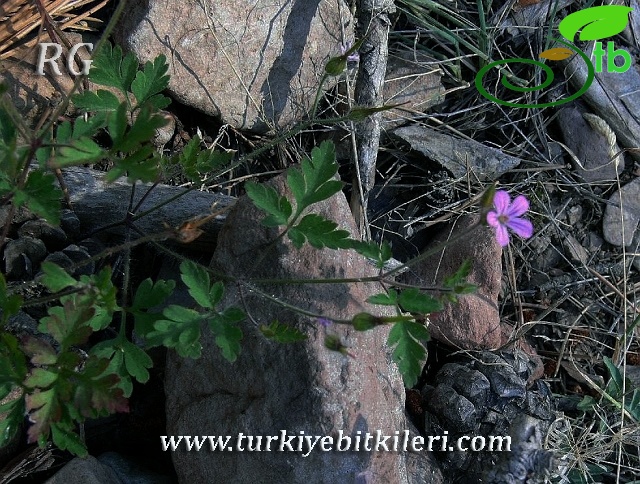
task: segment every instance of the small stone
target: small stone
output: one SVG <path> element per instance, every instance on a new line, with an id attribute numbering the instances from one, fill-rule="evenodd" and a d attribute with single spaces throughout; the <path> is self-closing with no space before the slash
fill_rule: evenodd
<path id="1" fill-rule="evenodd" d="M 49 251 L 60 250 L 68 244 L 68 239 L 66 234 L 61 228 L 53 226 L 43 219 L 38 219 L 25 222 L 18 230 L 18 236 L 28 236 L 42 240 Z"/>
<path id="2" fill-rule="evenodd" d="M 57 251 L 49 254 L 45 259 L 46 262 L 50 262 L 55 264 L 64 269 L 68 272 L 70 271 L 74 263 L 65 253 L 61 251 Z"/>
<path id="3" fill-rule="evenodd" d="M 589 257 L 589 253 L 571 234 L 567 234 L 562 242 L 565 250 L 573 261 L 580 262 L 584 264 L 586 263 Z"/>
<path id="4" fill-rule="evenodd" d="M 581 205 L 575 205 L 568 209 L 567 213 L 568 223 L 573 226 L 575 226 L 582 220 L 583 214 L 583 209 Z"/>
<path id="5" fill-rule="evenodd" d="M 610 160 L 609 145 L 606 137 L 594 130 L 583 117 L 583 112 L 574 106 L 570 108 L 562 108 L 558 113 L 558 124 L 564 136 L 565 142 L 579 160 L 580 164 L 575 163 L 575 171 L 587 182 L 596 182 L 616 179 L 616 168 L 614 163 Z M 624 167 L 624 161 L 619 166 L 620 172 Z"/>
<path id="6" fill-rule="evenodd" d="M 440 164 L 456 177 L 462 177 L 469 173 L 481 180 L 489 181 L 494 180 L 507 171 L 519 165 L 522 160 L 506 154 L 498 149 L 486 146 L 476 141 L 460 138 L 432 129 L 416 125 L 398 128 L 391 133 L 410 144 L 412 149 L 418 151 L 428 158 Z"/>
<path id="7" fill-rule="evenodd" d="M 467 399 L 463 396 L 457 393 L 454 388 L 447 384 L 440 384 L 435 389 L 428 397 L 426 401 L 426 410 L 436 415 L 443 419 L 442 423 L 448 429 L 455 432 L 468 432 L 474 430 L 476 423 L 476 411 L 474 405 Z"/>
<path id="8" fill-rule="evenodd" d="M 80 229 L 81 225 L 80 221 L 75 212 L 69 209 L 62 209 L 60 216 L 60 221 L 61 227 L 69 236 L 74 237 L 79 234 Z"/>
<path id="9" fill-rule="evenodd" d="M 65 248 L 62 252 L 73 261 L 74 264 L 82 263 L 91 257 L 87 250 L 74 244 L 72 244 Z M 73 275 L 88 275 L 92 274 L 95 270 L 95 262 L 92 261 L 78 267 L 74 270 Z"/>
<path id="10" fill-rule="evenodd" d="M 610 197 L 607 204 L 603 220 L 603 231 L 605 240 L 611 244 L 617 246 L 630 246 L 636 230 L 640 221 L 640 178 L 635 178 Z M 622 200 L 622 211 L 620 202 Z"/>
<path id="11" fill-rule="evenodd" d="M 8 277 L 16 280 L 26 277 L 31 277 L 37 267 L 47 254 L 47 250 L 44 244 L 41 240 L 31 237 L 24 236 L 11 241 L 6 244 L 4 252 L 5 268 L 5 273 Z"/>
<path id="12" fill-rule="evenodd" d="M 75 458 L 68 463 L 53 476 L 44 483 L 47 484 L 63 484 L 76 483 L 99 484 L 112 484 L 121 482 L 116 473 L 109 467 L 101 463 L 94 457 L 90 455 L 84 458 Z"/>
<path id="13" fill-rule="evenodd" d="M 446 247 L 443 251 L 415 265 L 412 271 L 403 276 L 402 282 L 419 286 L 442 285 L 443 279 L 457 271 L 466 259 L 473 261 L 473 265 L 467 281 L 479 286 L 476 293 L 461 296 L 457 303 L 446 303 L 442 311 L 430 316 L 431 323 L 429 329 L 433 338 L 455 347 L 474 350 L 481 348 L 496 348 L 502 345 L 502 335 L 501 324 L 497 301 L 502 279 L 502 250 L 495 240 L 495 232 L 483 227 L 476 227 L 472 233 L 457 242 Z M 454 237 L 472 226 L 476 219 L 470 215 L 459 218 L 452 234 L 450 227 L 444 228 L 432 243 L 436 244 L 450 237 Z"/>

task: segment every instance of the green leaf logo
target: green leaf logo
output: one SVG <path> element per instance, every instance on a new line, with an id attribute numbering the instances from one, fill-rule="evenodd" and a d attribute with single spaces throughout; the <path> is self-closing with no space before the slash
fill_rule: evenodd
<path id="1" fill-rule="evenodd" d="M 559 23 L 559 32 L 568 40 L 572 42 L 577 32 L 581 30 L 579 40 L 586 41 L 597 40 L 613 36 L 623 31 L 629 22 L 628 15 L 633 9 L 629 7 L 620 5 L 605 5 L 603 6 L 593 7 L 578 11 L 568 16 Z"/>

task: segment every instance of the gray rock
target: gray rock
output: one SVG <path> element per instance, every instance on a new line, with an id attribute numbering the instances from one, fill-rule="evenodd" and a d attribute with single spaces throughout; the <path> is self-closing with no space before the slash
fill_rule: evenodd
<path id="1" fill-rule="evenodd" d="M 67 484 L 71 483 L 94 484 L 124 484 L 111 468 L 101 463 L 95 457 L 89 456 L 85 458 L 80 458 L 76 457 L 67 464 L 52 477 L 45 482 L 45 484 Z"/>
<path id="2" fill-rule="evenodd" d="M 607 204 L 603 220 L 603 231 L 605 240 L 610 243 L 617 246 L 630 246 L 636 230 L 640 221 L 640 178 L 635 178 L 610 197 Z"/>
<path id="3" fill-rule="evenodd" d="M 610 159 L 609 144 L 604 136 L 592 128 L 583 117 L 582 111 L 575 107 L 562 108 L 558 113 L 558 124 L 563 134 L 566 145 L 571 149 L 578 159 L 580 166 L 573 160 L 576 172 L 587 182 L 591 183 L 616 179 L 616 166 Z M 618 173 L 624 169 L 624 160 L 618 164 Z"/>
<path id="4" fill-rule="evenodd" d="M 578 241 L 574 236 L 570 234 L 566 234 L 566 237 L 562 239 L 562 243 L 565 250 L 573 261 L 580 262 L 586 264 L 589 257 L 589 253 Z"/>
<path id="5" fill-rule="evenodd" d="M 65 233 L 60 227 L 56 227 L 50 224 L 43 219 L 38 219 L 25 222 L 18 230 L 18 236 L 28 236 L 42 240 L 49 251 L 53 251 L 61 249 L 67 245 L 68 241 L 67 235 Z"/>
<path id="6" fill-rule="evenodd" d="M 404 389 L 385 342 L 388 334 L 388 327 L 360 333 L 347 326 L 334 324 L 326 330 L 313 319 L 293 312 L 257 295 L 249 285 L 227 283 L 222 307 L 241 304 L 256 324 L 243 324 L 242 353 L 233 364 L 224 359 L 208 331 L 204 331 L 202 360 L 183 360 L 171 352 L 168 357 L 165 382 L 168 435 L 215 434 L 237 438 L 239 432 L 248 435 L 300 435 L 329 436 L 335 439 L 340 431 L 352 437 L 379 430 L 390 435 L 399 429 L 409 429 L 404 412 Z M 172 455 L 180 482 L 354 482 L 357 478 L 369 482 L 442 482 L 436 467 L 431 466 L 429 453 L 412 454 L 410 458 L 401 452 L 322 452 L 315 449 L 305 458 L 298 452 L 187 452 L 183 448 Z M 375 272 L 365 259 L 350 251 L 317 250 L 308 246 L 296 251 L 286 238 L 276 240 L 278 231 L 259 224 L 264 215 L 244 196 L 235 204 L 221 233 L 212 261 L 212 268 L 242 279 L 267 277 L 285 279 L 369 276 Z M 380 288 L 375 285 L 353 284 L 270 284 L 257 286 L 273 297 L 317 314 L 346 320 L 362 310 L 380 314 L 378 309 L 363 302 Z M 257 328 L 257 324 L 268 324 L 275 320 L 294 326 L 305 333 L 309 339 L 299 343 L 284 345 L 265 340 Z M 340 193 L 327 201 L 314 205 L 314 212 L 333 220 L 353 234 L 355 225 L 344 196 Z M 353 358 L 326 349 L 323 342 L 325 330 L 335 334 L 348 346 Z M 408 467 L 415 470 L 429 468 L 430 472 L 419 475 L 408 475 Z M 272 182 L 282 194 L 284 190 L 283 176 Z"/>
<path id="7" fill-rule="evenodd" d="M 98 461 L 113 470 L 121 482 L 128 484 L 173 484 L 174 480 L 168 476 L 156 473 L 135 461 L 116 452 L 105 452 L 98 457 Z"/>
<path id="8" fill-rule="evenodd" d="M 556 416 L 551 392 L 541 379 L 528 384 L 536 371 L 537 362 L 518 350 L 498 353 L 482 352 L 466 356 L 459 356 L 457 362 L 446 363 L 435 376 L 433 386 L 427 385 L 421 390 L 425 409 L 424 422 L 426 435 L 442 435 L 447 430 L 449 445 L 454 445 L 455 440 L 463 435 L 484 436 L 511 436 L 511 452 L 502 451 L 496 452 L 470 452 L 450 451 L 436 454 L 442 463 L 448 482 L 478 483 L 483 482 L 504 483 L 537 482 L 539 481 L 511 480 L 516 469 L 525 470 L 520 479 L 540 477 L 552 466 L 552 455 L 543 450 L 543 437 Z M 470 399 L 465 396 L 467 389 L 477 380 L 482 391 L 475 395 L 483 397 Z"/>
<path id="9" fill-rule="evenodd" d="M 180 102 L 196 108 L 238 128 L 264 132 L 274 125 L 281 128 L 301 119 L 312 106 L 326 62 L 330 57 L 340 54 L 341 26 L 354 25 L 346 4 L 338 8 L 337 2 L 323 2 L 316 0 L 293 2 L 283 0 L 250 2 L 220 1 L 213 3 L 150 0 L 132 5 L 120 23 L 118 42 L 133 51 L 142 62 L 151 61 L 159 54 L 166 55 L 171 76 L 169 91 Z M 330 80 L 324 88 L 330 88 L 336 81 Z"/>
<path id="10" fill-rule="evenodd" d="M 403 52 L 398 56 L 389 56 L 384 87 L 384 94 L 385 104 L 404 104 L 397 108 L 382 112 L 382 119 L 385 129 L 390 129 L 401 125 L 417 116 L 423 116 L 427 109 L 443 101 L 445 89 L 441 82 L 442 72 L 433 68 L 433 64 L 429 65 L 434 59 L 418 52 L 408 52 Z"/>
<path id="11" fill-rule="evenodd" d="M 45 259 L 45 261 L 53 263 L 69 272 L 71 272 L 74 261 L 62 251 L 58 251 L 49 254 Z"/>
<path id="12" fill-rule="evenodd" d="M 465 176 L 469 171 L 481 180 L 489 181 L 494 180 L 507 171 L 518 166 L 521 160 L 505 154 L 498 149 L 492 148 L 473 140 L 458 138 L 448 134 L 421 126 L 413 125 L 393 130 L 393 134 L 410 144 L 412 149 L 420 152 L 430 159 L 440 164 L 457 177 Z"/>
<path id="13" fill-rule="evenodd" d="M 5 246 L 4 252 L 5 268 L 5 273 L 9 278 L 18 279 L 26 277 L 31 277 L 37 270 L 38 265 L 45 257 L 47 253 L 45 245 L 41 240 L 31 237 L 25 236 L 8 242 Z"/>
<path id="14" fill-rule="evenodd" d="M 74 264 L 83 264 L 73 270 L 73 275 L 91 275 L 95 270 L 95 261 L 87 262 L 91 257 L 88 251 L 84 247 L 73 244 L 67 247 L 61 252 L 74 262 Z"/>
<path id="15" fill-rule="evenodd" d="M 63 230 L 69 235 L 73 237 L 79 233 L 81 224 L 79 219 L 75 212 L 71 210 L 67 209 L 62 209 L 60 215 L 60 225 Z"/>

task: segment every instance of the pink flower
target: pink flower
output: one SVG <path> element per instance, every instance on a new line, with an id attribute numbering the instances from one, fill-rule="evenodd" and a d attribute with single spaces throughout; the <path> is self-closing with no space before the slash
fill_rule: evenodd
<path id="1" fill-rule="evenodd" d="M 520 217 L 529 209 L 529 202 L 525 196 L 521 195 L 517 196 L 512 203 L 509 195 L 506 191 L 500 190 L 495 193 L 493 203 L 496 210 L 488 212 L 487 217 L 487 223 L 492 227 L 496 229 L 496 237 L 499 244 L 504 247 L 509 244 L 509 235 L 507 229 L 511 230 L 524 239 L 532 236 L 533 232 L 533 226 L 530 221 Z"/>

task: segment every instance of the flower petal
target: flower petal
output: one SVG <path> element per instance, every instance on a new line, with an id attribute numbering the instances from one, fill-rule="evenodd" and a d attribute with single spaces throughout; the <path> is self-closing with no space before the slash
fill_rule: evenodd
<path id="1" fill-rule="evenodd" d="M 490 226 L 495 228 L 496 227 L 500 224 L 498 217 L 499 217 L 498 213 L 494 211 L 491 211 L 487 213 L 487 222 Z"/>
<path id="2" fill-rule="evenodd" d="M 493 203 L 495 207 L 498 214 L 499 215 L 505 214 L 509 208 L 510 204 L 510 196 L 505 190 L 501 190 L 496 192 L 494 196 Z"/>
<path id="3" fill-rule="evenodd" d="M 508 220 L 507 227 L 509 228 L 515 233 L 519 236 L 523 238 L 528 238 L 532 236 L 534 231 L 532 223 L 529 220 L 521 218 L 515 217 Z"/>
<path id="4" fill-rule="evenodd" d="M 496 228 L 496 238 L 498 243 L 503 247 L 507 246 L 509 242 L 509 236 L 506 227 L 500 224 Z"/>
<path id="5" fill-rule="evenodd" d="M 509 218 L 516 217 L 524 214 L 529 208 L 529 202 L 527 198 L 522 195 L 516 197 L 507 210 L 507 215 L 508 213 Z"/>

